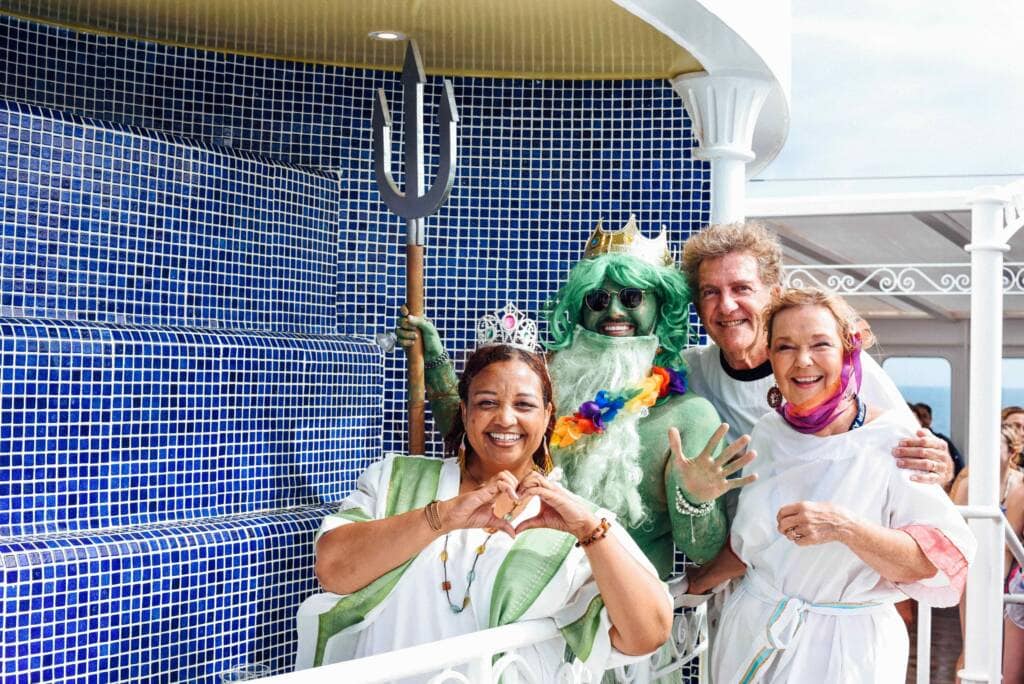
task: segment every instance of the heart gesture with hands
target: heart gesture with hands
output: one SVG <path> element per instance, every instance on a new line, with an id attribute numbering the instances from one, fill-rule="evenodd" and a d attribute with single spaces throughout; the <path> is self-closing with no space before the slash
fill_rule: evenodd
<path id="1" fill-rule="evenodd" d="M 680 434 L 676 428 L 670 428 L 668 432 L 669 445 L 672 455 L 672 462 L 678 473 L 687 498 L 693 504 L 699 504 L 716 499 L 731 490 L 739 488 L 755 481 L 758 476 L 754 474 L 743 477 L 730 479 L 731 476 L 753 461 L 756 456 L 756 451 L 745 451 L 750 439 L 749 435 L 744 435 L 727 446 L 716 458 L 713 453 L 728 431 L 729 426 L 723 422 L 713 434 L 704 448 L 695 458 L 690 459 L 683 454 Z"/>
<path id="2" fill-rule="evenodd" d="M 501 471 L 475 489 L 440 503 L 444 531 L 469 528 L 487 528 L 503 531 L 511 537 L 515 537 L 515 531 L 508 520 L 495 514 L 495 504 L 506 496 L 514 502 L 519 500 L 517 489 L 520 483 L 510 471 Z"/>
<path id="3" fill-rule="evenodd" d="M 515 534 L 534 528 L 547 528 L 563 531 L 573 535 L 578 539 L 582 539 L 593 533 L 600 523 L 593 513 L 566 490 L 555 485 L 538 472 L 530 472 L 519 485 L 518 496 L 525 500 L 537 495 L 541 503 L 539 514 L 520 523 L 515 529 Z"/>

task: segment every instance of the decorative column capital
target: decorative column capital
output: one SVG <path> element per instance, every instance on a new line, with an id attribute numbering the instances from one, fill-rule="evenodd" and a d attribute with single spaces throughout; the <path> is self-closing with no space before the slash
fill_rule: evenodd
<path id="1" fill-rule="evenodd" d="M 703 160 L 732 159 L 747 163 L 755 158 L 752 141 L 758 116 L 771 88 L 772 81 L 764 75 L 752 71 L 724 70 L 711 75 L 706 72 L 678 75 L 669 81 L 681 98 L 693 124 L 694 134 L 700 144 L 694 155 Z"/>

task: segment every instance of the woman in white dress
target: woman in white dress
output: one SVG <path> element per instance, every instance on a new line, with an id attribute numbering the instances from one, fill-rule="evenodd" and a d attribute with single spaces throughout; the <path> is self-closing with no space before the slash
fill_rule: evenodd
<path id="1" fill-rule="evenodd" d="M 653 567 L 611 513 L 588 504 L 545 477 L 551 466 L 546 443 L 553 426 L 552 389 L 543 357 L 512 345 L 483 346 L 470 356 L 458 387 L 462 407 L 445 442 L 455 458 L 440 459 L 391 455 L 369 467 L 337 514 L 326 517 L 316 540 L 316 573 L 327 593 L 308 598 L 299 611 L 299 668 L 381 653 L 523 620 L 552 616 L 565 638 L 519 651 L 542 681 L 554 681 L 567 646 L 594 674 L 653 652 L 668 639 L 672 618 L 672 600 Z"/>
<path id="2" fill-rule="evenodd" d="M 841 682 L 904 683 L 908 654 L 908 633 L 892 604 L 907 596 L 933 606 L 950 606 L 958 601 L 976 545 L 965 523 L 939 486 L 916 483 L 889 456 L 891 443 L 914 434 L 914 428 L 890 413 L 865 404 L 858 396 L 861 349 L 872 344 L 870 329 L 858 329 L 854 313 L 841 299 L 815 290 L 789 290 L 776 299 L 766 314 L 770 358 L 777 385 L 768 395 L 775 410 L 758 421 L 750 445 L 759 454 L 752 467 L 759 480 L 743 489 L 731 533 L 732 564 L 721 563 L 719 578 L 704 578 L 705 584 L 746 573 L 725 606 L 712 658 L 712 680 L 719 684 L 739 682 Z"/>

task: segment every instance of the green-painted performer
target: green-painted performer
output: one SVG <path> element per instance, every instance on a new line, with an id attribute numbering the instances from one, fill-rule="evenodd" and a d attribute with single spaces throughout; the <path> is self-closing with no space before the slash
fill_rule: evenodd
<path id="1" fill-rule="evenodd" d="M 656 240 L 643 237 L 632 218 L 620 232 L 605 232 L 599 224 L 586 246 L 583 257 L 546 308 L 553 353 L 549 362 L 559 420 L 552 441 L 552 458 L 565 472 L 565 485 L 573 492 L 615 512 L 664 578 L 673 570 L 673 543 L 698 565 L 713 559 L 726 539 L 728 522 L 718 499 L 724 492 L 745 485 L 751 478 L 727 479 L 754 458 L 753 452 L 743 453 L 749 438 L 742 437 L 724 449 L 717 448 L 727 430 L 708 401 L 685 390 L 685 369 L 681 354 L 689 339 L 689 292 L 684 276 L 676 269 L 663 232 Z M 403 316 L 398 331 L 399 343 L 408 349 L 422 335 L 426 365 L 427 395 L 438 430 L 446 432 L 458 408 L 454 372 L 435 327 L 420 317 Z"/>
<path id="2" fill-rule="evenodd" d="M 470 356 L 457 389 L 459 404 L 446 438 L 448 459 L 390 455 L 365 470 L 355 491 L 322 524 L 316 540 L 316 573 L 326 592 L 307 598 L 298 612 L 298 668 L 378 654 L 525 620 L 552 617 L 563 636 L 516 650 L 538 681 L 561 681 L 567 649 L 597 678 L 604 669 L 638 660 L 664 644 L 672 625 L 672 600 L 651 563 L 610 512 L 583 500 L 547 477 L 551 467 L 547 443 L 554 426 L 551 383 L 543 356 L 535 352 L 536 326 L 512 307 L 490 318 L 483 345 Z"/>

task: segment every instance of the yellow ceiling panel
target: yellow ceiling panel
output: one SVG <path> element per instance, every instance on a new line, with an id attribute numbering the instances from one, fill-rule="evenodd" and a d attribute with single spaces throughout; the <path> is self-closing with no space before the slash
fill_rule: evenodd
<path id="1" fill-rule="evenodd" d="M 428 74 L 485 75 L 545 78 L 660 78 L 702 69 L 696 59 L 669 38 L 609 0 L 1 0 L 0 11 L 91 31 L 214 50 L 336 65 L 400 69 L 404 45 L 369 39 L 370 31 L 395 30 L 417 40 Z"/>

